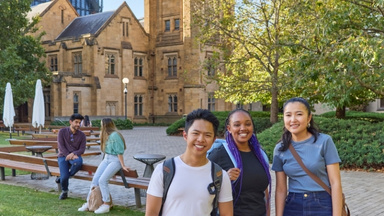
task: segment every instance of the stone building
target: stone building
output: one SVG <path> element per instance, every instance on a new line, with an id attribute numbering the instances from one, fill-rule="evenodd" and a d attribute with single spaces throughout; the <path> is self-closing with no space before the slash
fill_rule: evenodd
<path id="1" fill-rule="evenodd" d="M 125 106 L 127 110 L 127 117 L 135 122 L 172 122 L 196 108 L 203 108 L 217 111 L 232 110 L 236 105 L 214 98 L 213 94 L 217 87 L 214 83 L 206 83 L 210 76 L 215 76 L 215 71 L 207 68 L 204 63 L 212 54 L 209 48 L 203 47 L 194 41 L 194 29 L 190 28 L 191 14 L 189 10 L 190 0 L 145 0 L 145 15 L 143 25 L 134 15 L 128 5 L 124 3 L 116 10 L 84 16 L 79 16 L 68 0 L 56 0 L 33 7 L 30 16 L 39 15 L 41 19 L 41 30 L 46 32 L 42 42 L 46 52 L 46 62 L 53 75 L 53 80 L 49 89 L 45 92 L 47 105 L 50 109 L 47 113 L 47 120 L 61 119 L 66 120 L 73 112 L 88 115 L 93 119 L 99 119 L 105 116 L 116 118 L 125 118 Z M 255 110 L 262 110 L 261 105 L 256 103 L 243 108 Z M 128 78 L 127 95 L 124 94 L 125 88 L 122 78 Z"/>

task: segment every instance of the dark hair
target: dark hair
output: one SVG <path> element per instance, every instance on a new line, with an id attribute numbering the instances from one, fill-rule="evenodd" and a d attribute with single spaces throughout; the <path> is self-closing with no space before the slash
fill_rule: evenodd
<path id="1" fill-rule="evenodd" d="M 282 151 L 286 151 L 291 143 L 292 140 L 292 136 L 291 132 L 286 129 L 284 125 L 283 132 L 280 142 L 281 140 L 282 144 L 282 145 L 280 149 L 278 150 Z M 311 109 L 309 104 L 304 98 L 300 97 L 295 97 L 286 101 L 283 106 L 283 113 L 287 104 L 292 103 L 298 102 L 304 104 L 308 112 L 308 117 L 311 113 Z M 309 123 L 309 127 L 307 127 L 308 132 L 309 132 L 315 137 L 314 142 L 316 142 L 319 132 L 315 124 L 313 117 L 312 117 Z"/>
<path id="2" fill-rule="evenodd" d="M 90 124 L 90 120 L 88 115 L 85 115 L 84 118 L 84 126 L 89 126 Z"/>
<path id="3" fill-rule="evenodd" d="M 75 119 L 82 120 L 85 118 L 80 114 L 76 113 L 72 115 L 71 114 L 70 121 L 74 121 Z"/>
<path id="4" fill-rule="evenodd" d="M 195 120 L 199 120 L 200 119 L 205 120 L 211 123 L 214 129 L 214 135 L 217 136 L 218 129 L 220 121 L 219 123 L 219 121 L 214 114 L 212 114 L 209 110 L 203 109 L 196 109 L 187 115 L 185 123 L 185 127 L 184 129 L 187 134 L 188 132 L 188 131 L 191 126 L 194 122 Z"/>
<path id="5" fill-rule="evenodd" d="M 266 173 L 268 179 L 269 185 L 269 194 L 268 203 L 271 196 L 271 178 L 269 170 L 269 164 L 265 161 L 262 153 L 261 146 L 257 139 L 255 132 L 255 125 L 249 112 L 241 108 L 239 108 L 234 110 L 229 113 L 226 119 L 226 126 L 225 124 L 226 131 L 233 113 L 242 112 L 248 115 L 251 120 L 253 127 L 253 132 L 252 137 L 248 140 L 248 144 L 252 152 L 261 163 Z M 243 171 L 243 165 L 239 150 L 233 138 L 232 133 L 231 135 L 227 130 L 225 134 L 227 144 L 228 142 L 228 147 L 235 159 L 239 169 Z M 243 172 L 240 172 L 238 179 L 240 181 L 232 181 L 232 188 L 234 196 L 234 203 L 236 203 L 240 195 L 241 190 L 242 186 L 242 182 Z M 238 190 L 236 190 L 238 184 L 240 184 Z"/>

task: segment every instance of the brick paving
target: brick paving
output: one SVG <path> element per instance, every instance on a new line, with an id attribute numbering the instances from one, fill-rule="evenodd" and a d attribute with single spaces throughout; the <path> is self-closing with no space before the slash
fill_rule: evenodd
<path id="1" fill-rule="evenodd" d="M 353 216 L 375 216 L 384 215 L 384 209 L 382 205 L 384 202 L 384 173 L 365 172 L 357 171 L 341 171 L 343 190 L 346 196 L 346 200 Z M 127 130 L 121 131 L 126 140 L 127 145 L 127 149 L 124 155 L 126 165 L 133 169 L 137 170 L 140 176 L 144 173 L 145 164 L 133 159 L 133 155 L 140 153 L 151 153 L 162 154 L 169 158 L 181 154 L 185 149 L 186 144 L 183 138 L 178 136 L 167 136 L 165 131 L 167 127 L 136 127 L 132 130 Z M 34 188 L 38 190 L 57 193 L 57 187 L 53 177 L 47 180 L 31 180 L 29 175 L 13 177 L 7 177 L 5 181 L 0 181 L 2 183 L 25 186 Z M 121 186 L 110 185 L 111 192 L 114 204 L 117 205 L 128 206 L 134 208 L 135 203 L 133 189 L 124 189 L 123 191 Z M 90 182 L 82 180 L 71 179 L 69 189 L 70 191 L 69 196 L 85 199 L 89 190 Z M 101 160 L 101 156 L 84 157 L 84 162 L 95 165 L 99 164 Z M 274 198 L 272 192 L 272 208 L 271 215 L 274 215 Z M 145 204 L 145 199 L 143 196 L 142 200 Z M 273 171 L 271 176 L 274 178 Z M 90 147 L 95 149 L 98 147 Z M 144 210 L 144 206 L 141 210 Z"/>

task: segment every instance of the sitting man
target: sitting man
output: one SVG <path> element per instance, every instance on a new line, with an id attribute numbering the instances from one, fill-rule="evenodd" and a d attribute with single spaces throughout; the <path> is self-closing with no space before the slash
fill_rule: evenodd
<path id="1" fill-rule="evenodd" d="M 74 114 L 70 117 L 69 124 L 70 122 L 70 127 L 63 128 L 59 131 L 57 139 L 59 152 L 58 157 L 58 163 L 60 171 L 60 177 L 56 178 L 56 182 L 61 184 L 62 192 L 59 198 L 61 200 L 68 198 L 68 192 L 69 178 L 75 175 L 81 168 L 83 163 L 81 155 L 84 153 L 86 146 L 86 136 L 83 132 L 79 130 L 81 121 L 85 118 L 79 114 Z"/>

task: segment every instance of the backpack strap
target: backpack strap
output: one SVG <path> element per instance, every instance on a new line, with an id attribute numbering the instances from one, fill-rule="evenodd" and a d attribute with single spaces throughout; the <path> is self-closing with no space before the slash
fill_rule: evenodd
<path id="1" fill-rule="evenodd" d="M 159 216 L 163 215 L 162 214 L 163 206 L 165 202 L 169 188 L 175 174 L 175 165 L 174 158 L 172 158 L 164 161 L 163 166 L 163 183 L 164 187 L 162 201 L 161 210 L 160 208 Z"/>
<path id="2" fill-rule="evenodd" d="M 222 169 L 220 166 L 213 162 L 211 162 L 211 174 L 213 182 L 208 186 L 208 190 L 210 194 L 214 194 L 215 196 L 213 202 L 213 209 L 211 213 L 211 216 L 215 216 L 218 215 L 218 197 L 220 193 L 222 182 Z"/>

